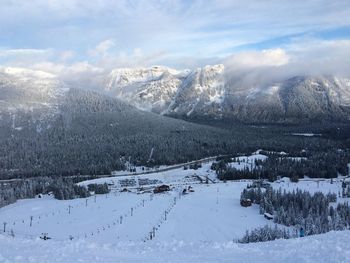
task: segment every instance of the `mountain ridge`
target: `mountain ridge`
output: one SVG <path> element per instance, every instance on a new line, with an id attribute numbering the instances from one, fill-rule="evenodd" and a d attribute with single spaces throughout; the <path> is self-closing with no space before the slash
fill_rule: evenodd
<path id="1" fill-rule="evenodd" d="M 156 78 L 146 78 L 128 82 L 122 85 L 118 85 L 113 74 L 109 76 L 109 82 L 107 90 L 110 95 L 117 97 L 141 109 L 169 116 L 189 119 L 198 117 L 220 119 L 228 119 L 251 123 L 261 122 L 266 123 L 294 123 L 311 121 L 325 121 L 329 120 L 350 121 L 350 79 L 324 75 L 316 76 L 297 76 L 286 78 L 281 81 L 271 81 L 266 84 L 246 84 L 238 79 L 231 76 L 222 64 L 211 66 L 207 66 L 190 71 L 173 71 L 168 68 L 157 68 L 158 74 Z M 137 76 L 141 72 L 146 75 L 152 75 L 153 69 L 134 69 L 129 69 L 128 74 Z M 118 75 L 119 79 L 123 77 Z"/>

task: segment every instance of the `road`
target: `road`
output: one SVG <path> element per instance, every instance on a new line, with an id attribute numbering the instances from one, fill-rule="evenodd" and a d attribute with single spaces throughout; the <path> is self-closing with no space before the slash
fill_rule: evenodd
<path id="1" fill-rule="evenodd" d="M 129 173 L 114 175 L 109 174 L 105 175 L 78 175 L 68 176 L 71 178 L 78 177 L 82 178 L 87 177 L 85 178 L 91 179 L 91 177 L 96 178 L 112 177 L 121 176 L 130 176 L 148 174 L 155 173 L 159 173 L 167 171 L 176 169 L 195 164 L 199 164 L 207 162 L 216 160 L 216 158 L 220 157 L 229 156 L 227 155 L 218 155 L 220 156 L 209 157 L 193 161 L 169 166 L 159 169 L 134 173 Z M 13 182 L 20 181 L 24 179 L 33 179 L 38 177 L 31 177 L 29 178 L 22 178 L 10 179 L 0 180 L 0 184 L 12 183 Z"/>

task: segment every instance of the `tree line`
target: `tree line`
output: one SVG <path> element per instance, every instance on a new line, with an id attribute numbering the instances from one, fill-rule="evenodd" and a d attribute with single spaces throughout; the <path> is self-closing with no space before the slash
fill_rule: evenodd
<path id="1" fill-rule="evenodd" d="M 90 192 L 94 192 L 96 194 L 104 194 L 109 192 L 108 185 L 106 184 L 91 184 L 86 187 L 78 185 L 76 183 L 83 180 L 87 180 L 89 178 L 69 177 L 59 177 L 55 178 L 49 177 L 38 177 L 36 178 L 26 179 L 10 182 L 4 183 L 0 183 L 0 207 L 8 205 L 15 202 L 19 199 L 32 198 L 40 194 L 45 194 L 52 193 L 54 197 L 59 200 L 65 200 L 77 198 L 85 198 L 90 196 Z"/>
<path id="2" fill-rule="evenodd" d="M 234 158 L 230 158 L 218 161 L 212 165 L 212 169 L 216 171 L 219 179 L 222 180 L 258 179 L 267 179 L 270 181 L 274 181 L 280 177 L 287 177 L 295 182 L 304 177 L 307 176 L 311 178 L 335 178 L 339 175 L 347 176 L 348 172 L 348 163 L 350 163 L 350 153 L 348 150 L 344 151 L 334 150 L 329 150 L 322 152 L 315 152 L 309 151 L 305 153 L 299 153 L 298 158 L 288 157 L 272 154 L 268 154 L 268 158 L 265 160 L 255 160 L 254 163 L 250 164 L 244 169 L 237 169 L 229 165 L 230 162 L 238 161 Z"/>
<path id="3" fill-rule="evenodd" d="M 348 229 L 350 225 L 350 207 L 347 202 L 336 204 L 337 199 L 337 195 L 333 193 L 324 194 L 321 192 L 316 192 L 313 195 L 306 191 L 302 191 L 298 189 L 296 191 L 288 192 L 280 189 L 276 190 L 270 187 L 265 190 L 257 188 L 244 189 L 240 198 L 249 199 L 254 203 L 259 205 L 260 214 L 268 213 L 272 215 L 275 223 L 281 224 L 287 226 L 294 226 L 298 228 L 303 227 L 305 230 L 306 235 L 313 235 L 328 232 L 332 230 L 341 230 Z"/>

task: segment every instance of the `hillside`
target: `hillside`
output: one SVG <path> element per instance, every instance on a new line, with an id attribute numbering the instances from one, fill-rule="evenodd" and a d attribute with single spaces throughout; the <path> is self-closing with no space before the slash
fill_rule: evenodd
<path id="1" fill-rule="evenodd" d="M 176 163 L 225 152 L 224 138 L 230 134 L 222 130 L 194 124 L 157 115 L 153 113 L 141 111 L 123 102 L 94 92 L 68 86 L 58 80 L 53 76 L 33 71 L 12 70 L 4 70 L 0 76 L 0 116 L 1 120 L 0 131 L 0 176 L 4 178 L 16 176 L 89 174 L 108 174 L 112 171 L 124 167 L 120 157 L 131 158 L 132 163 Z M 150 156 L 153 147 L 155 153 Z"/>

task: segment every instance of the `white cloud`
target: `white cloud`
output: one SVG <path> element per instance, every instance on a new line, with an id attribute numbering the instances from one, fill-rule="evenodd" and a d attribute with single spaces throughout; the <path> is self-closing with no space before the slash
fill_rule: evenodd
<path id="1" fill-rule="evenodd" d="M 49 49 L 8 49 L 2 48 L 4 49 L 0 49 L 0 56 L 6 58 L 18 57 L 23 56 L 46 56 L 50 54 L 51 50 Z"/>
<path id="2" fill-rule="evenodd" d="M 350 6 L 348 0 L 329 1 L 325 0 L 297 0 L 291 1 L 271 0 L 265 1 L 257 0 L 243 1 L 221 0 L 195 0 L 191 1 L 175 0 L 141 0 L 137 1 L 123 0 L 114 1 L 106 0 L 87 1 L 83 0 L 2 0 L 0 11 L 0 43 L 9 48 L 0 48 L 0 63 L 4 65 L 30 67 L 57 73 L 66 79 L 73 78 L 74 74 L 86 77 L 100 75 L 116 67 L 144 67 L 160 64 L 180 68 L 186 67 L 193 68 L 209 64 L 224 62 L 231 70 L 247 74 L 265 75 L 269 77 L 311 73 L 347 74 L 350 67 L 348 60 L 350 47 L 348 40 L 328 40 L 305 38 L 312 35 L 316 32 L 350 26 Z M 265 41 L 274 43 L 271 48 L 262 51 L 255 45 L 257 50 L 248 50 L 244 46 L 257 44 Z M 298 35 L 291 44 L 281 44 L 275 39 L 292 36 Z M 13 48 L 19 44 L 29 48 Z"/>
<path id="3" fill-rule="evenodd" d="M 90 50 L 89 54 L 95 56 L 103 55 L 112 48 L 116 48 L 120 51 L 130 54 L 136 48 L 140 48 L 146 54 L 151 54 L 160 50 L 169 53 L 173 56 L 177 54 L 185 58 L 194 54 L 202 59 L 206 57 L 223 56 L 234 51 L 234 48 L 240 45 L 250 44 L 290 35 L 307 33 L 349 26 L 350 22 L 350 6 L 348 0 L 329 1 L 325 0 L 301 0 L 287 1 L 273 0 L 265 1 L 257 0 L 243 1 L 221 0 L 195 0 L 191 1 L 175 0 L 166 1 L 152 0 L 141 0 L 137 1 L 123 0 L 114 1 L 106 0 L 91 1 L 81 0 L 2 0 L 0 11 L 0 41 L 4 42 L 6 46 L 11 46 L 11 41 L 22 43 L 28 47 L 44 46 L 65 50 L 77 47 L 78 57 L 86 56 L 86 51 Z M 93 44 L 98 47 L 92 49 Z"/>
<path id="4" fill-rule="evenodd" d="M 99 43 L 95 48 L 88 51 L 88 53 L 90 56 L 99 57 L 104 57 L 108 55 L 108 51 L 115 46 L 115 41 L 111 39 L 107 39 Z"/>
<path id="5" fill-rule="evenodd" d="M 297 39 L 294 43 L 287 45 L 282 49 L 262 51 L 257 51 L 245 52 L 233 55 L 224 60 L 227 67 L 226 75 L 230 81 L 238 83 L 243 87 L 262 86 L 287 79 L 296 76 L 306 76 L 333 75 L 341 77 L 350 77 L 350 40 L 333 40 L 301 39 Z"/>
<path id="6" fill-rule="evenodd" d="M 63 61 L 67 61 L 72 59 L 73 57 L 74 59 L 75 53 L 75 52 L 71 50 L 64 50 L 66 51 L 59 52 L 59 60 Z"/>
<path id="7" fill-rule="evenodd" d="M 260 51 L 241 52 L 230 56 L 223 61 L 225 65 L 232 69 L 247 69 L 259 67 L 272 66 L 279 66 L 284 65 L 288 63 L 290 58 L 289 57 L 285 50 L 278 48 L 280 49 L 272 49 Z"/>
<path id="8" fill-rule="evenodd" d="M 51 49 L 10 49 L 0 48 L 0 63 L 2 62 L 3 65 L 9 65 L 17 67 L 25 67 L 34 63 L 35 63 L 48 60 L 52 58 L 54 51 Z"/>
<path id="9" fill-rule="evenodd" d="M 350 40 L 330 40 L 308 39 L 301 39 L 290 45 L 286 46 L 286 51 L 290 54 L 291 60 L 289 64 L 288 63 L 289 70 L 295 74 L 323 74 L 344 75 L 350 77 Z"/>

